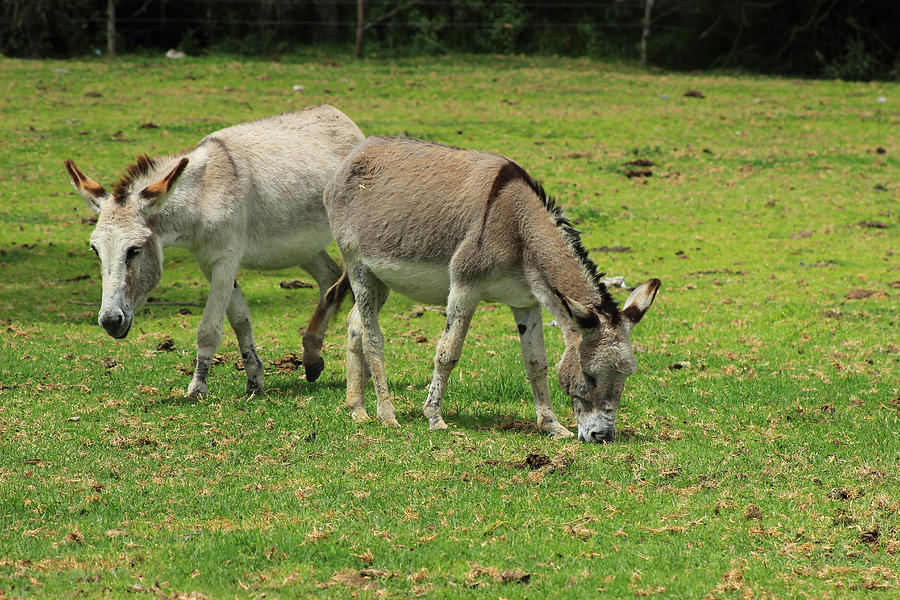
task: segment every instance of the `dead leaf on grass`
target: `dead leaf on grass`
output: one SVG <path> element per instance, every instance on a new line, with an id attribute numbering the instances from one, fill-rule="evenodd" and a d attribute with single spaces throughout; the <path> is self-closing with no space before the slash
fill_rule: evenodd
<path id="1" fill-rule="evenodd" d="M 887 294 L 881 291 L 868 289 L 857 288 L 857 289 L 852 290 L 845 295 L 845 298 L 850 299 L 860 299 L 873 298 L 882 299 L 887 297 Z"/>
<path id="2" fill-rule="evenodd" d="M 172 597 L 176 600 L 211 600 L 211 597 L 204 593 L 199 591 L 190 591 L 192 592 L 182 593 Z"/>
<path id="3" fill-rule="evenodd" d="M 760 520 L 764 516 L 761 510 L 756 504 L 751 504 L 746 507 L 744 515 L 745 519 L 755 519 Z"/>
<path id="4" fill-rule="evenodd" d="M 701 99 L 706 98 L 703 92 L 699 90 L 693 89 L 689 89 L 684 93 L 684 97 L 689 97 Z"/>
<path id="5" fill-rule="evenodd" d="M 572 464 L 573 458 L 564 454 L 559 454 L 551 458 L 549 456 L 538 453 L 529 453 L 524 460 L 518 461 L 514 461 L 494 459 L 490 459 L 483 461 L 476 466 L 476 468 L 487 466 L 502 466 L 520 469 L 528 468 L 536 472 L 543 474 L 555 472 L 563 470 Z"/>
<path id="6" fill-rule="evenodd" d="M 525 432 L 537 432 L 538 430 L 536 425 L 533 421 L 510 418 L 506 418 L 498 424 L 498 429 L 502 431 Z"/>
<path id="7" fill-rule="evenodd" d="M 328 588 L 336 586 L 340 586 L 364 590 L 375 590 L 380 588 L 379 580 L 387 579 L 394 576 L 393 572 L 377 569 L 368 568 L 360 570 L 343 570 L 334 573 L 329 580 L 330 581 L 317 585 L 322 588 Z"/>
<path id="8" fill-rule="evenodd" d="M 274 360 L 274 364 L 278 371 L 284 373 L 290 373 L 296 371 L 302 364 L 302 357 L 295 353 L 289 353 Z"/>
<path id="9" fill-rule="evenodd" d="M 723 574 L 722 579 L 706 597 L 716 597 L 727 592 L 743 592 L 744 597 L 752 597 L 752 591 L 747 585 L 744 580 L 744 575 L 745 563 L 742 561 Z"/>
<path id="10" fill-rule="evenodd" d="M 549 456 L 537 453 L 531 453 L 526 456 L 525 461 L 526 465 L 533 470 L 539 469 L 552 463 Z"/>
<path id="11" fill-rule="evenodd" d="M 828 497 L 833 500 L 851 500 L 856 499 L 859 495 L 857 491 L 851 490 L 844 488 L 833 488 L 829 493 Z"/>
<path id="12" fill-rule="evenodd" d="M 280 282 L 279 286 L 283 289 L 295 289 L 310 288 L 314 288 L 313 284 L 305 281 L 299 280 L 285 280 Z"/>
<path id="13" fill-rule="evenodd" d="M 84 544 L 85 541 L 82 533 L 77 529 L 76 529 L 69 532 L 66 536 L 64 543 L 68 544 L 71 543 Z"/>
<path id="14" fill-rule="evenodd" d="M 880 536 L 880 530 L 877 524 L 866 530 L 860 530 L 860 542 L 867 544 L 876 544 Z"/>
<path id="15" fill-rule="evenodd" d="M 658 585 L 652 586 L 642 589 L 636 589 L 633 594 L 638 597 L 648 597 L 652 595 L 659 594 L 665 592 L 667 588 L 665 586 Z"/>
<path id="16" fill-rule="evenodd" d="M 108 538 L 113 539 L 130 535 L 127 531 L 119 529 L 110 529 L 105 532 L 105 534 Z"/>
<path id="17" fill-rule="evenodd" d="M 803 239 L 811 237 L 813 234 L 812 230 L 804 229 L 797 232 L 791 234 L 791 239 Z"/>
<path id="18" fill-rule="evenodd" d="M 495 567 L 489 566 L 482 566 L 474 562 L 466 577 L 466 587 L 475 588 L 490 583 L 518 583 L 525 584 L 530 581 L 531 574 L 526 571 L 517 568 L 506 570 L 501 570 Z"/>
<path id="19" fill-rule="evenodd" d="M 175 350 L 175 344 L 173 338 L 167 337 L 158 343 L 156 347 L 157 351 L 161 351 L 170 352 Z"/>
<path id="20" fill-rule="evenodd" d="M 657 166 L 651 160 L 643 158 L 639 158 L 625 163 L 627 166 L 646 167 L 650 167 Z"/>

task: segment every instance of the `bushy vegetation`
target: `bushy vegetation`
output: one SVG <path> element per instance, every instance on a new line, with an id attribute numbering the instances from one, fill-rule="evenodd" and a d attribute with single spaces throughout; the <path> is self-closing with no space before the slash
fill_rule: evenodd
<path id="1" fill-rule="evenodd" d="M 700 0 L 654 0 L 647 49 L 648 64 L 682 70 L 736 67 L 763 72 L 859 80 L 896 78 L 900 72 L 900 2 L 777 0 L 772 2 Z M 438 55 L 450 52 L 530 53 L 636 59 L 638 55 L 647 0 L 571 0 L 564 2 L 457 0 L 371 0 L 364 3 L 366 22 L 380 21 L 364 34 L 367 55 Z M 116 0 L 117 47 L 123 52 L 181 50 L 193 55 L 208 51 L 273 56 L 311 45 L 351 46 L 356 31 L 357 11 L 356 0 Z M 9 56 L 78 56 L 105 49 L 107 0 L 8 0 L 0 6 L 0 51 Z"/>

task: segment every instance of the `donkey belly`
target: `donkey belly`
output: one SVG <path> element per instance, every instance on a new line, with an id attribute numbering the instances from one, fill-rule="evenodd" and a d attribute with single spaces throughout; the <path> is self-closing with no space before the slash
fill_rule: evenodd
<path id="1" fill-rule="evenodd" d="M 297 230 L 290 233 L 272 234 L 260 239 L 251 239 L 241 263 L 241 267 L 262 270 L 279 269 L 299 265 L 308 261 L 321 251 L 332 240 L 330 230 L 319 228 L 307 228 Z"/>
<path id="2" fill-rule="evenodd" d="M 384 260 L 365 261 L 368 268 L 376 277 L 386 284 L 393 290 L 424 304 L 443 306 L 447 303 L 450 284 L 449 270 L 446 264 L 392 261 Z"/>
<path id="3" fill-rule="evenodd" d="M 376 261 L 367 261 L 366 265 L 376 276 L 393 290 L 424 304 L 446 306 L 450 285 L 449 269 L 446 264 Z M 526 307 L 535 305 L 537 301 L 530 291 L 526 282 L 515 274 L 503 274 L 488 277 L 472 283 L 480 288 L 480 299 L 489 302 L 497 302 L 515 307 Z"/>

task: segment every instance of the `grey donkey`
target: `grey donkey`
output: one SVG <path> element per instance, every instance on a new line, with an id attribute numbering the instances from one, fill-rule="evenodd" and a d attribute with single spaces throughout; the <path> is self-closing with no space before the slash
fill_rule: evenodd
<path id="1" fill-rule="evenodd" d="M 450 373 L 456 364 L 475 308 L 481 300 L 509 304 L 518 327 L 525 368 L 531 385 L 540 430 L 556 438 L 573 436 L 558 420 L 552 408 L 548 384 L 541 307 L 547 308 L 562 328 L 566 347 L 558 369 L 560 385 L 571 396 L 581 442 L 611 442 L 625 379 L 636 369 L 629 333 L 650 308 L 661 282 L 653 278 L 633 290 L 620 311 L 580 242 L 580 235 L 539 185 L 520 166 L 505 157 L 405 138 L 370 137 L 353 151 L 325 190 L 324 202 L 356 301 L 348 317 L 346 405 L 355 419 L 367 419 L 363 390 L 370 371 L 377 395 L 377 415 L 385 425 L 397 426 L 386 378 L 378 314 L 391 289 L 424 303 L 446 306 L 447 322 L 437 346 L 432 380 L 423 411 L 431 429 L 446 429 L 440 407 Z"/>
<path id="2" fill-rule="evenodd" d="M 123 339 L 129 333 L 135 312 L 161 279 L 164 246 L 188 248 L 209 283 L 209 294 L 197 332 L 197 363 L 187 396 L 200 396 L 208 393 L 207 374 L 221 340 L 226 315 L 237 336 L 250 394 L 263 390 L 263 367 L 255 347 L 249 310 L 235 277 L 239 268 L 276 269 L 298 265 L 310 273 L 320 288 L 320 301 L 303 338 L 303 359 L 307 379 L 314 382 L 325 366 L 320 353 L 326 328 L 348 287 L 336 287 L 328 297 L 324 292 L 338 280 L 342 269 L 323 251 L 332 238 L 322 199 L 325 186 L 352 149 L 365 138 L 357 126 L 340 111 L 326 104 L 217 130 L 183 153 L 155 158 L 142 155 L 126 171 L 111 193 L 86 175 L 69 159 L 65 165 L 75 189 L 99 216 L 89 244 L 100 260 L 103 296 L 98 321 L 110 336 Z"/>

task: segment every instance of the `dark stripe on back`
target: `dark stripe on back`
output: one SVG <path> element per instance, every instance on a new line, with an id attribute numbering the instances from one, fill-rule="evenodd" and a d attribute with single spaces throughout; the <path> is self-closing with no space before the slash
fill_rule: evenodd
<path id="1" fill-rule="evenodd" d="M 531 178 L 523 168 L 513 161 L 508 160 L 499 170 L 493 182 L 488 195 L 483 215 L 482 227 L 481 229 L 483 238 L 489 214 L 495 201 L 504 187 L 510 183 L 517 180 L 522 180 L 526 182 L 533 188 L 535 182 Z"/>
<path id="2" fill-rule="evenodd" d="M 200 144 L 209 143 L 219 146 L 225 155 L 231 167 L 233 174 L 237 177 L 238 171 L 236 163 L 225 141 L 217 137 L 206 137 Z"/>

